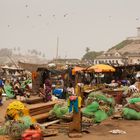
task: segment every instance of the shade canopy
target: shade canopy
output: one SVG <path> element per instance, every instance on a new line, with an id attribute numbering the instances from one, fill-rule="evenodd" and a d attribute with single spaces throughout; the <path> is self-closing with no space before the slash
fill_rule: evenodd
<path id="1" fill-rule="evenodd" d="M 72 74 L 75 75 L 77 71 L 78 72 L 84 70 L 84 68 L 82 67 L 77 66 L 72 69 Z"/>
<path id="2" fill-rule="evenodd" d="M 97 64 L 95 65 L 94 65 L 88 68 L 87 70 L 89 71 L 93 71 L 98 73 L 101 72 L 115 72 L 115 68 L 112 67 L 112 66 L 104 64 Z"/>

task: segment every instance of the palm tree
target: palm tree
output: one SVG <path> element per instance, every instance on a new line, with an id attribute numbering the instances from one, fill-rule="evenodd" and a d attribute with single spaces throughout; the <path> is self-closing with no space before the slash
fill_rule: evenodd
<path id="1" fill-rule="evenodd" d="M 87 54 L 90 50 L 90 48 L 88 47 L 86 47 L 86 52 Z"/>
<path id="2" fill-rule="evenodd" d="M 45 58 L 45 54 L 43 54 L 42 57 Z"/>

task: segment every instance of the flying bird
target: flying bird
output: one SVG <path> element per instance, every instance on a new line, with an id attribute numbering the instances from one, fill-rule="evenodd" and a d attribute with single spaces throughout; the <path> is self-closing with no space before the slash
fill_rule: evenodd
<path id="1" fill-rule="evenodd" d="M 64 14 L 64 18 L 65 17 L 69 14 Z"/>
<path id="2" fill-rule="evenodd" d="M 25 5 L 26 9 L 28 6 L 29 5 Z"/>

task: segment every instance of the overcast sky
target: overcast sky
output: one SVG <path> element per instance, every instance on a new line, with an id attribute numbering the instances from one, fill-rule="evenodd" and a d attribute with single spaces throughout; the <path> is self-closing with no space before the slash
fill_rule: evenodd
<path id="1" fill-rule="evenodd" d="M 104 51 L 120 42 L 130 36 L 136 36 L 137 33 L 136 28 L 140 26 L 140 0 L 0 0 L 0 48 L 10 48 L 19 47 L 27 50 L 35 48 L 35 49 L 40 50 L 46 54 L 46 58 L 51 59 L 56 56 L 56 49 L 57 35 L 59 38 L 59 55 L 63 58 L 73 58 L 81 58 L 85 52 L 85 48 L 88 47 L 94 51 Z"/>

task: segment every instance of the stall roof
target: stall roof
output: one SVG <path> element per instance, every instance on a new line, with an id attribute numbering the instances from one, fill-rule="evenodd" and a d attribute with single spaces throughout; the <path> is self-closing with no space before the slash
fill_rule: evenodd
<path id="1" fill-rule="evenodd" d="M 23 70 L 25 69 L 15 67 L 15 66 L 10 67 L 6 65 L 1 67 L 3 69 L 16 70 Z"/>
<path id="2" fill-rule="evenodd" d="M 60 75 L 66 72 L 66 70 L 61 70 L 53 69 L 49 69 L 45 67 L 40 67 L 36 70 L 39 71 L 45 71 L 49 72 L 53 75 Z"/>

